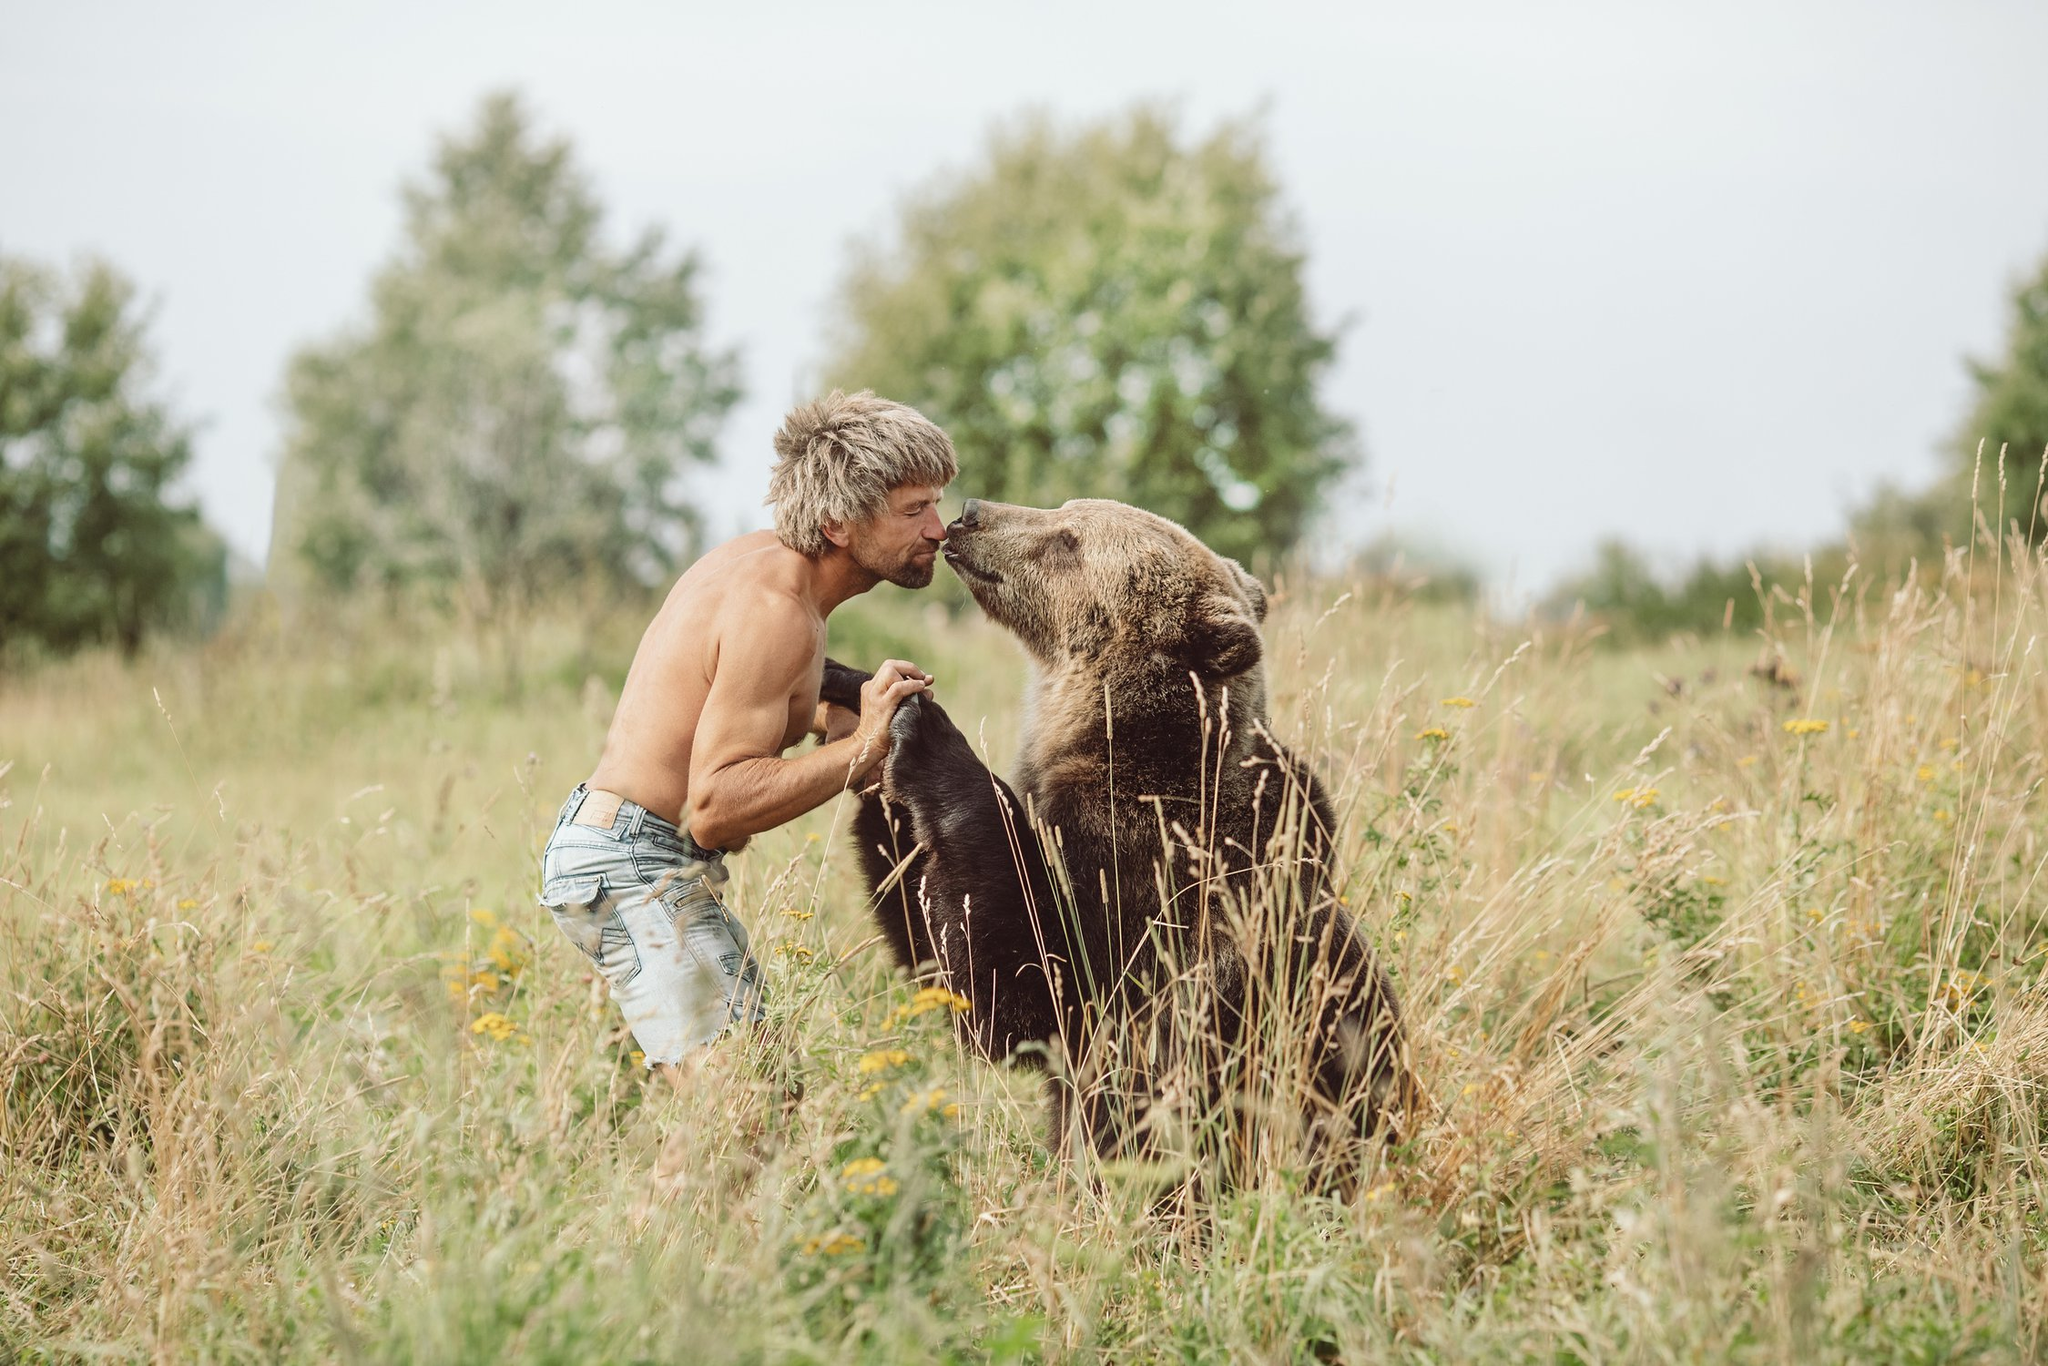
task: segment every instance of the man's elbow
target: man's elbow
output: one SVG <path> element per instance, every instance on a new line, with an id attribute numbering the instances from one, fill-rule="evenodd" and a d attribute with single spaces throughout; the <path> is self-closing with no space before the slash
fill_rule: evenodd
<path id="1" fill-rule="evenodd" d="M 734 826 L 715 798 L 700 799 L 693 796 L 688 806 L 686 816 L 686 829 L 692 840 L 699 845 L 708 849 L 725 849 L 744 836 Z"/>

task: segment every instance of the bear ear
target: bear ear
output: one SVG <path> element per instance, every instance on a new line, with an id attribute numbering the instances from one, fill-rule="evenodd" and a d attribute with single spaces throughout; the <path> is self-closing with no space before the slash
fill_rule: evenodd
<path id="1" fill-rule="evenodd" d="M 1210 676 L 1227 677 L 1243 673 L 1259 663 L 1263 655 L 1263 641 L 1256 621 L 1237 603 L 1220 595 L 1211 594 L 1203 599 L 1194 616 L 1189 635 L 1191 661 L 1199 672 Z"/>
<path id="2" fill-rule="evenodd" d="M 1239 585 L 1251 602 L 1253 618 L 1261 624 L 1267 618 L 1268 601 L 1265 589 L 1257 578 L 1244 569 L 1242 565 L 1233 559 L 1225 559 L 1226 563 Z"/>

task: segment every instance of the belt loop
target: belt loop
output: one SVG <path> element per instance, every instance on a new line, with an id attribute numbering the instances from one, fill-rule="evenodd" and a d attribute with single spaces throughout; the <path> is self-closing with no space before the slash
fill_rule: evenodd
<path id="1" fill-rule="evenodd" d="M 631 814 L 625 825 L 622 838 L 632 841 L 640 837 L 642 825 L 648 813 L 646 809 L 637 803 L 627 801 L 622 804 L 622 808 L 631 807 Z"/>
<path id="2" fill-rule="evenodd" d="M 570 796 L 558 818 L 558 827 L 572 823 L 588 794 L 587 783 L 579 783 Z"/>

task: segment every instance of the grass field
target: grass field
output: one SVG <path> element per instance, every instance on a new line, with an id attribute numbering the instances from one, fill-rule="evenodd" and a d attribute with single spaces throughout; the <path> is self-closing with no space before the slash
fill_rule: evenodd
<path id="1" fill-rule="evenodd" d="M 684 1094 L 644 1081 L 609 1004 L 533 898 L 538 848 L 562 796 L 589 771 L 641 618 L 540 622 L 522 639 L 523 686 L 508 689 L 498 651 L 425 621 L 290 622 L 253 608 L 207 645 L 55 664 L 0 683 L 0 1360 L 821 1361 L 2009 1361 L 2048 1354 L 2043 1201 L 2048 999 L 2043 993 L 2044 580 L 2032 562 L 1986 569 L 1984 549 L 1904 592 L 1852 582 L 1780 597 L 1770 631 L 1619 653 L 1574 626 L 1499 622 L 1369 585 L 1287 585 L 1268 628 L 1278 731 L 1316 756 L 1345 813 L 1341 882 L 1398 980 L 1431 1115 L 1348 1202 L 1314 1197 L 1274 1170 L 1192 1219 L 1153 1215 L 1146 1186 L 1048 1159 L 1033 1080 L 969 1060 L 871 937 L 838 809 L 824 809 L 736 858 L 730 896 L 772 985 L 771 1017 Z M 857 663 L 898 651 L 934 670 L 952 713 L 1008 768 L 1025 671 L 1006 636 L 886 589 L 834 618 L 834 652 Z"/>

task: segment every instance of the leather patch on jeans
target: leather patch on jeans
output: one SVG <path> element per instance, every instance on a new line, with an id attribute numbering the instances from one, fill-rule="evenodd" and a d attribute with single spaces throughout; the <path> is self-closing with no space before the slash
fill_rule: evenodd
<path id="1" fill-rule="evenodd" d="M 576 825 L 606 829 L 613 829 L 623 799 L 619 794 L 593 789 L 586 793 L 570 823 Z"/>

